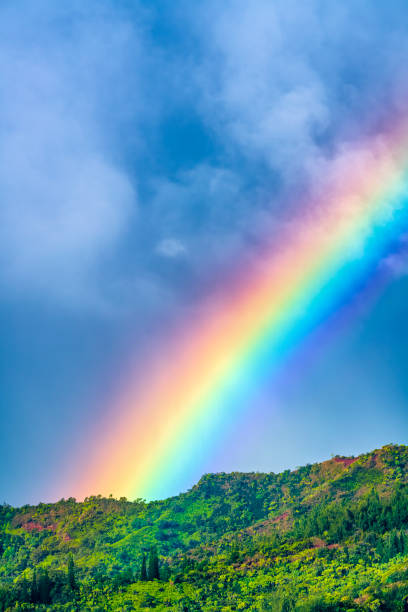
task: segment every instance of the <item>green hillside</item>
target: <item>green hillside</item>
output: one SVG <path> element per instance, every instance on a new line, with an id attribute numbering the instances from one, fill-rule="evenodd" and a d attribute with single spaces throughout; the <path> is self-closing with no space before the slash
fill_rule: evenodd
<path id="1" fill-rule="evenodd" d="M 188 611 L 277 610 L 408 610 L 405 599 L 408 595 L 408 447 L 391 445 L 356 458 L 335 457 L 327 461 L 278 474 L 240 473 L 206 475 L 189 491 L 167 500 L 149 503 L 96 496 L 78 504 L 74 499 L 19 508 L 0 506 L 0 610 L 173 610 Z"/>

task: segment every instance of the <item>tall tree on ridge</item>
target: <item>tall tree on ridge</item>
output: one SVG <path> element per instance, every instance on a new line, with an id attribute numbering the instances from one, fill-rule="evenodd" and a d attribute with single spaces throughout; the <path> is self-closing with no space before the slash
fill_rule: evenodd
<path id="1" fill-rule="evenodd" d="M 76 585 L 74 561 L 71 553 L 68 560 L 67 575 L 67 583 L 71 590 L 76 590 Z"/>
<path id="2" fill-rule="evenodd" d="M 142 581 L 146 581 L 147 579 L 146 559 L 146 557 L 144 553 L 143 553 L 141 566 L 140 575 L 140 580 Z"/>
<path id="3" fill-rule="evenodd" d="M 149 555 L 148 570 L 148 580 L 160 579 L 159 570 L 159 562 L 156 547 L 153 546 L 150 551 Z"/>

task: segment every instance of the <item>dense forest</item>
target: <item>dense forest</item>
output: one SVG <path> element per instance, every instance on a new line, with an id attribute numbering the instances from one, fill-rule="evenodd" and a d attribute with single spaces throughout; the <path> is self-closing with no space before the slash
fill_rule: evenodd
<path id="1" fill-rule="evenodd" d="M 355 458 L 337 456 L 327 461 L 276 474 L 251 473 L 207 474 L 188 492 L 166 500 L 147 503 L 142 500 L 132 501 L 94 496 L 79 502 L 72 498 L 52 504 L 14 508 L 6 504 L 0 507 L 0 611 L 29 610 L 103 611 L 160 610 L 222 612 L 249 610 L 286 612 L 297 611 L 408 610 L 408 447 L 391 445 Z"/>

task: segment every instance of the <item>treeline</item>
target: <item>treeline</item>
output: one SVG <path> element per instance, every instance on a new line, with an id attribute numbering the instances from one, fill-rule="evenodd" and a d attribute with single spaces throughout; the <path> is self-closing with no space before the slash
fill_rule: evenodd
<path id="1" fill-rule="evenodd" d="M 60 570 L 50 572 L 46 569 L 33 569 L 31 581 L 24 577 L 12 585 L 3 585 L 0 589 L 0 612 L 2 612 L 18 604 L 34 604 L 34 609 L 36 604 L 64 603 L 74 600 L 79 588 L 75 576 L 74 562 L 71 555 L 68 560 L 67 568 L 65 572 Z"/>
<path id="2" fill-rule="evenodd" d="M 139 578 L 141 581 L 156 580 L 160 580 L 161 577 L 160 572 L 159 563 L 159 559 L 156 547 L 152 547 L 149 553 L 147 563 L 146 560 L 146 554 L 143 554 L 142 557 L 140 573 Z M 162 577 L 166 579 L 168 578 L 167 566 L 162 572 Z"/>
<path id="3" fill-rule="evenodd" d="M 62 604 L 75 601 L 79 596 L 83 585 L 76 579 L 76 570 L 72 554 L 68 559 L 66 571 L 57 570 L 49 572 L 46 568 L 33 569 L 31 579 L 24 577 L 13 584 L 0 586 L 0 612 L 3 612 L 20 604 L 33 604 L 33 610 L 38 606 L 53 604 Z M 165 581 L 169 579 L 169 570 L 166 564 L 160 567 L 160 562 L 156 547 L 152 546 L 148 553 L 142 554 L 139 572 L 128 568 L 112 576 L 96 575 L 92 582 L 94 587 L 116 590 L 138 581 L 143 582 L 157 580 Z"/>
<path id="4" fill-rule="evenodd" d="M 41 611 L 169 609 L 192 612 L 251 610 L 274 612 L 357 611 L 408 612 L 408 489 L 408 473 L 408 447 L 388 447 L 355 461 L 339 457 L 327 462 L 280 474 L 222 474 L 205 476 L 192 490 L 176 497 L 146 504 L 96 496 L 77 503 L 74 499 L 16 509 L 0 504 L 0 612 Z"/>
<path id="5" fill-rule="evenodd" d="M 408 485 L 398 485 L 389 497 L 381 498 L 374 489 L 361 501 L 347 504 L 339 502 L 334 502 L 330 504 L 324 503 L 313 507 L 310 511 L 295 522 L 293 530 L 293 534 L 297 539 L 315 536 L 321 537 L 331 543 L 340 542 L 357 531 L 381 534 L 394 530 L 400 530 L 408 526 Z"/>

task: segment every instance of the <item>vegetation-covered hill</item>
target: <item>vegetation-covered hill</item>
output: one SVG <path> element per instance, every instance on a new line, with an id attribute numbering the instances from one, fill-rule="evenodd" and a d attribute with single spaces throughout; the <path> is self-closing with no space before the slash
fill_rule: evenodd
<path id="1" fill-rule="evenodd" d="M 391 445 L 356 458 L 334 457 L 328 461 L 277 474 L 241 473 L 205 475 L 190 491 L 166 500 L 148 503 L 96 496 L 79 503 L 73 499 L 15 509 L 7 505 L 0 506 L 0 610 L 173 610 L 188 611 L 277 610 L 408 610 L 408 495 L 408 447 Z"/>

